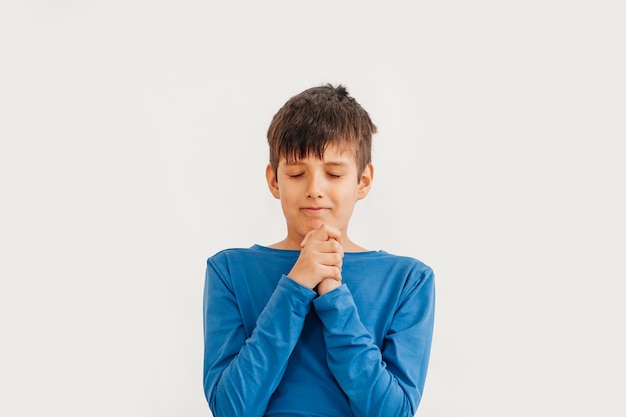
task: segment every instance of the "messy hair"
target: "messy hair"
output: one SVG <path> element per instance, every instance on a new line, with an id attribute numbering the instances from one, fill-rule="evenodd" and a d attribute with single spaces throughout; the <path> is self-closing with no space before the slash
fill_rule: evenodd
<path id="1" fill-rule="evenodd" d="M 311 156 L 321 159 L 328 145 L 336 145 L 341 151 L 353 151 L 356 161 L 359 179 L 367 164 L 371 162 L 371 136 L 378 131 L 367 113 L 348 92 L 343 85 L 326 85 L 310 88 L 290 98 L 274 116 L 268 130 L 267 136 L 270 152 L 270 164 L 276 174 L 281 156 L 291 162 Z"/>

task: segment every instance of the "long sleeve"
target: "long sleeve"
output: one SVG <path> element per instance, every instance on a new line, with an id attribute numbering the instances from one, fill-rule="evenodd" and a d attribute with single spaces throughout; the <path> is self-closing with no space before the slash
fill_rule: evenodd
<path id="1" fill-rule="evenodd" d="M 350 290 L 345 284 L 314 301 L 315 309 L 324 326 L 324 334 L 327 350 L 327 364 L 336 379 L 349 400 L 351 408 L 355 417 L 394 416 L 413 417 L 420 401 L 424 386 L 430 352 L 434 318 L 434 278 L 430 268 L 413 271 L 398 305 L 381 347 L 376 345 L 373 337 L 362 323 Z"/>
<path id="2" fill-rule="evenodd" d="M 229 274 L 209 259 L 206 275 L 204 298 L 204 338 L 205 342 L 204 363 L 204 386 L 206 398 L 215 417 L 231 417 L 235 416 L 258 417 L 263 416 L 271 396 L 281 380 L 290 356 L 300 336 L 305 318 L 310 309 L 310 305 L 315 293 L 283 275 L 258 318 L 256 325 L 249 338 L 247 338 L 236 295 L 229 280 Z"/>

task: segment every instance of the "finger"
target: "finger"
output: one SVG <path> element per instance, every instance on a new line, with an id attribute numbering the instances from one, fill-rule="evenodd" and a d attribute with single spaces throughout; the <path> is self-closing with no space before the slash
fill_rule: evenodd
<path id="1" fill-rule="evenodd" d="M 316 231 L 317 237 L 321 240 L 326 240 L 333 239 L 341 243 L 341 234 L 340 230 L 333 226 L 324 224 Z"/>
<path id="2" fill-rule="evenodd" d="M 342 267 L 342 256 L 338 253 L 324 253 L 317 256 L 319 256 L 318 261 L 321 265 L 338 267 L 340 270 Z"/>
<path id="3" fill-rule="evenodd" d="M 322 242 L 319 242 L 319 244 L 316 248 L 318 252 L 325 253 L 339 253 L 343 258 L 344 252 L 343 247 L 340 243 L 333 239 Z"/>
<path id="4" fill-rule="evenodd" d="M 326 278 L 332 279 L 341 282 L 342 278 L 341 273 L 341 268 L 340 268 L 336 266 L 324 266 L 324 271 L 323 269 L 322 275 L 323 279 Z"/>
<path id="5" fill-rule="evenodd" d="M 341 231 L 337 228 L 333 226 L 326 225 L 326 228 L 328 239 L 333 239 L 341 243 L 342 236 Z"/>
<path id="6" fill-rule="evenodd" d="M 316 289 L 319 295 L 323 295 L 337 288 L 341 285 L 341 281 L 339 281 L 332 279 L 323 279 L 319 284 Z"/>
<path id="7" fill-rule="evenodd" d="M 331 240 L 331 242 L 333 242 L 336 252 L 340 254 L 342 259 L 344 256 L 344 250 L 343 245 L 339 242 L 335 240 Z"/>
<path id="8" fill-rule="evenodd" d="M 316 230 L 310 230 L 305 236 L 300 245 L 301 249 L 302 248 L 306 245 L 310 238 L 312 234 L 316 232 Z"/>

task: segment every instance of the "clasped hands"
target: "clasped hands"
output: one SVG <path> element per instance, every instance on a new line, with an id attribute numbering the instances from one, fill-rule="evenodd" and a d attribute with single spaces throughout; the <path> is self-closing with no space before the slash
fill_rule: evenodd
<path id="1" fill-rule="evenodd" d="M 333 226 L 323 225 L 317 229 L 313 230 L 306 234 L 301 244 L 301 254 L 288 275 L 292 279 L 302 285 L 316 291 L 320 296 L 339 287 L 342 280 L 342 262 L 344 254 L 343 248 L 341 242 L 341 232 Z"/>

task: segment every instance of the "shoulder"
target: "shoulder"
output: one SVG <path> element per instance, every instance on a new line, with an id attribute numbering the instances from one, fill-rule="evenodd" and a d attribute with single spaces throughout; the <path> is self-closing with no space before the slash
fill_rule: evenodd
<path id="1" fill-rule="evenodd" d="M 235 258 L 244 257 L 248 256 L 253 252 L 254 246 L 249 248 L 231 248 L 223 249 L 210 256 L 208 259 L 208 262 L 214 262 L 218 263 L 234 257 Z"/>
<path id="2" fill-rule="evenodd" d="M 221 281 L 230 288 L 233 284 L 233 277 L 241 275 L 241 271 L 247 271 L 253 265 L 260 261 L 254 259 L 259 257 L 254 246 L 247 248 L 231 248 L 223 249 L 210 256 L 207 260 L 206 276 L 207 282 L 217 282 Z"/>
<path id="3" fill-rule="evenodd" d="M 391 253 L 382 250 L 377 252 L 382 260 L 387 262 L 398 263 L 404 265 L 415 267 L 421 269 L 432 269 L 422 261 L 414 257 L 404 255 L 400 255 Z"/>
<path id="4" fill-rule="evenodd" d="M 281 250 L 267 247 L 255 244 L 248 248 L 230 248 L 221 250 L 208 258 L 208 262 L 213 262 L 217 263 L 231 260 L 235 260 L 239 261 L 243 260 L 260 259 L 270 259 L 291 258 L 299 253 L 299 251 Z"/>
<path id="5" fill-rule="evenodd" d="M 343 262 L 351 262 L 362 265 L 363 267 L 370 268 L 375 267 L 376 269 L 380 268 L 391 271 L 403 272 L 407 274 L 418 275 L 433 275 L 433 271 L 431 267 L 415 257 L 393 254 L 382 250 L 376 251 L 349 253 Z"/>
<path id="6" fill-rule="evenodd" d="M 291 262 L 295 262 L 300 251 L 280 250 L 258 245 L 256 244 L 248 248 L 231 248 L 221 250 L 208 258 L 207 263 L 209 268 L 220 270 L 228 273 L 233 270 L 267 268 L 273 265 L 289 264 Z"/>
<path id="7" fill-rule="evenodd" d="M 390 266 L 388 279 L 402 286 L 398 300 L 399 304 L 403 303 L 408 299 L 416 297 L 421 300 L 420 305 L 431 305 L 435 297 L 435 276 L 432 268 L 419 259 L 409 256 L 396 255 L 385 252 L 383 257 Z"/>
<path id="8" fill-rule="evenodd" d="M 249 248 L 231 248 L 223 249 L 214 254 L 207 259 L 207 263 L 209 267 L 225 268 L 228 269 L 228 265 L 234 263 L 247 263 L 256 258 L 262 256 L 257 246 L 255 245 Z"/>
<path id="9" fill-rule="evenodd" d="M 432 268 L 417 258 L 393 254 L 385 251 L 372 251 L 368 252 L 349 253 L 345 254 L 343 263 L 344 281 L 353 285 L 357 285 L 365 279 L 381 294 L 391 291 L 408 291 L 425 286 L 434 286 L 434 274 Z"/>

